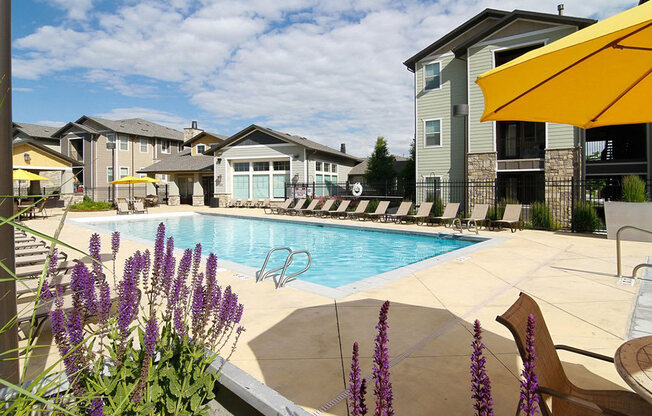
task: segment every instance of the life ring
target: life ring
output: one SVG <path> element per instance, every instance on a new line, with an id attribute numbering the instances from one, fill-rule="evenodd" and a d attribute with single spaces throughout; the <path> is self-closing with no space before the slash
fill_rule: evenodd
<path id="1" fill-rule="evenodd" d="M 357 197 L 361 196 L 363 191 L 363 189 L 362 185 L 358 182 L 359 183 L 355 183 L 352 188 L 352 194 Z"/>

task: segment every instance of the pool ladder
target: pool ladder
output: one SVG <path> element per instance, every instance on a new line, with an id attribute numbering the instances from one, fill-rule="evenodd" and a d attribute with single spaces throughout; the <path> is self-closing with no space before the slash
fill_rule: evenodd
<path id="1" fill-rule="evenodd" d="M 311 265 L 311 254 L 306 250 L 298 250 L 294 251 L 288 247 L 275 247 L 269 251 L 263 264 L 260 270 L 256 271 L 255 275 L 257 283 L 271 277 L 274 281 L 276 289 L 282 288 L 291 281 L 295 280 L 297 276 L 307 271 Z M 307 265 L 301 270 L 287 276 L 286 273 L 288 268 L 292 263 L 296 254 L 305 254 L 308 260 Z M 266 269 L 271 255 L 277 251 L 287 251 L 288 254 L 283 265 L 279 267 L 267 270 Z"/>

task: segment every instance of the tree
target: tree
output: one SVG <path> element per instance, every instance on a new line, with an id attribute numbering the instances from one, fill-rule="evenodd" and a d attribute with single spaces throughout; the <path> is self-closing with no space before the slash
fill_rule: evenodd
<path id="1" fill-rule="evenodd" d="M 409 157 L 404 164 L 402 168 L 399 176 L 407 183 L 414 183 L 416 179 L 416 167 L 415 163 L 416 157 L 416 141 L 417 140 L 413 139 L 410 146 Z"/>
<path id="2" fill-rule="evenodd" d="M 391 155 L 389 153 L 386 140 L 382 137 L 378 137 L 375 146 L 374 150 L 368 160 L 365 178 L 368 183 L 380 183 L 393 181 L 397 174 L 395 170 L 395 158 Z"/>

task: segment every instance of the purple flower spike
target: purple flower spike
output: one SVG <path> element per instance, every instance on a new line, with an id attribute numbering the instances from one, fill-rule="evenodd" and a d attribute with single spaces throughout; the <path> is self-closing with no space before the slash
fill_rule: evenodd
<path id="1" fill-rule="evenodd" d="M 522 379 L 520 383 L 521 387 L 520 400 L 520 408 L 523 412 L 525 416 L 532 416 L 539 413 L 538 405 L 539 395 L 537 392 L 538 388 L 538 378 L 535 372 L 536 367 L 535 334 L 535 318 L 531 313 L 528 318 L 526 337 L 525 356 L 523 363 Z"/>
<path id="2" fill-rule="evenodd" d="M 105 325 L 109 317 L 111 306 L 110 291 L 109 284 L 105 282 L 101 283 L 99 288 L 100 292 L 98 310 L 99 320 L 101 325 Z"/>
<path id="3" fill-rule="evenodd" d="M 99 281 L 104 281 L 104 275 L 102 271 L 101 256 L 100 252 L 101 248 L 101 240 L 99 234 L 95 233 L 91 235 L 89 243 L 89 252 L 92 259 L 95 259 L 92 263 L 92 267 L 95 274 L 95 278 Z"/>
<path id="4" fill-rule="evenodd" d="M 145 292 L 149 291 L 148 290 L 148 286 L 150 269 L 151 264 L 150 251 L 146 249 L 141 258 L 142 279 Z"/>
<path id="5" fill-rule="evenodd" d="M 363 380 L 361 377 L 361 372 L 359 364 L 359 359 L 358 344 L 356 341 L 353 345 L 353 349 L 350 375 L 349 380 L 350 383 L 349 388 L 349 408 L 350 406 L 352 416 L 360 416 L 365 415 L 367 410 L 366 408 L 364 394 L 362 391 Z"/>
<path id="6" fill-rule="evenodd" d="M 152 315 L 146 324 L 143 347 L 144 352 L 144 356 L 141 367 L 138 386 L 134 392 L 132 398 L 134 402 L 139 403 L 142 399 L 142 394 L 148 377 L 150 362 L 153 357 L 158 336 L 156 316 Z"/>
<path id="7" fill-rule="evenodd" d="M 199 284 L 194 290 L 192 302 L 192 313 L 191 317 L 192 321 L 192 326 L 194 337 L 201 337 L 202 333 L 201 332 L 204 314 L 205 304 L 205 295 L 203 287 Z"/>
<path id="8" fill-rule="evenodd" d="M 165 250 L 165 225 L 162 223 L 160 223 L 157 230 L 155 241 L 155 245 L 153 257 L 152 274 L 152 288 L 155 293 L 161 277 L 163 271 L 164 266 Z"/>
<path id="9" fill-rule="evenodd" d="M 48 272 L 47 277 L 52 278 L 50 277 L 54 277 L 57 274 L 58 270 L 58 249 L 54 248 L 50 257 L 50 262 L 48 268 Z"/>
<path id="10" fill-rule="evenodd" d="M 486 359 L 483 355 L 484 344 L 482 342 L 482 332 L 479 320 L 475 320 L 474 325 L 474 341 L 472 342 L 473 352 L 471 356 L 471 384 L 472 398 L 475 400 L 474 407 L 477 416 L 493 416 L 493 400 L 491 394 L 491 385 L 490 380 L 486 372 Z"/>
<path id="11" fill-rule="evenodd" d="M 95 314 L 96 309 L 95 280 L 84 263 L 77 262 L 73 268 L 71 275 L 71 281 L 72 299 L 73 307 L 79 311 L 83 310 L 85 315 Z"/>
<path id="12" fill-rule="evenodd" d="M 183 308 L 177 307 L 174 311 L 174 316 L 173 320 L 174 328 L 176 333 L 179 338 L 184 338 L 186 334 L 186 327 L 184 321 L 185 321 Z"/>
<path id="13" fill-rule="evenodd" d="M 115 230 L 112 234 L 111 239 L 111 246 L 113 258 L 114 262 L 117 257 L 117 253 L 119 252 L 120 244 L 120 232 Z"/>
<path id="14" fill-rule="evenodd" d="M 373 372 L 373 376 L 375 383 L 374 393 L 376 397 L 376 403 L 375 416 L 391 416 L 394 414 L 393 407 L 393 400 L 392 385 L 390 381 L 389 362 L 388 333 L 387 335 L 388 324 L 387 319 L 390 302 L 386 301 L 382 306 L 379 315 L 379 321 L 377 325 L 378 333 L 375 339 L 375 346 Z"/>
<path id="15" fill-rule="evenodd" d="M 162 271 L 161 288 L 165 293 L 170 293 L 171 283 L 172 285 L 172 279 L 174 272 L 176 261 L 174 257 L 174 241 L 173 237 L 169 237 L 167 241 L 165 253 L 165 257 Z"/>
<path id="16" fill-rule="evenodd" d="M 201 260 L 202 248 L 201 244 L 197 243 L 193 252 L 192 269 L 191 277 L 192 275 L 192 286 L 193 290 L 194 290 Z"/>
<path id="17" fill-rule="evenodd" d="M 121 341 L 118 353 L 118 360 L 122 360 L 122 355 L 128 337 L 130 325 L 135 317 L 137 312 L 139 297 L 139 290 L 136 284 L 134 273 L 133 257 L 130 257 L 125 263 L 125 267 L 123 279 L 120 283 L 118 290 L 119 298 L 118 303 L 117 324 Z"/>
<path id="18" fill-rule="evenodd" d="M 90 416 L 104 416 L 103 407 L 103 403 L 102 399 L 98 398 L 92 400 L 91 405 L 90 412 Z"/>

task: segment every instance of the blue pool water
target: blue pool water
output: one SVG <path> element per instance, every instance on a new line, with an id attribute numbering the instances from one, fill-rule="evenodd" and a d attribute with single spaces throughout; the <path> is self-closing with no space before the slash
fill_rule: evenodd
<path id="1" fill-rule="evenodd" d="M 154 241 L 157 226 L 161 221 L 165 223 L 168 236 L 173 236 L 177 248 L 192 248 L 198 242 L 202 244 L 204 254 L 214 252 L 219 258 L 259 269 L 268 251 L 273 247 L 288 246 L 294 250 L 307 249 L 312 254 L 312 265 L 307 272 L 298 277 L 303 280 L 334 288 L 471 245 L 476 242 L 462 239 L 447 239 L 429 236 L 365 230 L 273 220 L 198 214 L 196 215 L 165 218 L 93 222 L 89 225 L 113 231 L 118 230 L 124 235 Z M 270 264 L 282 263 L 287 253 L 278 253 L 278 257 L 272 257 Z M 306 263 L 298 257 L 291 270 L 299 270 Z"/>

